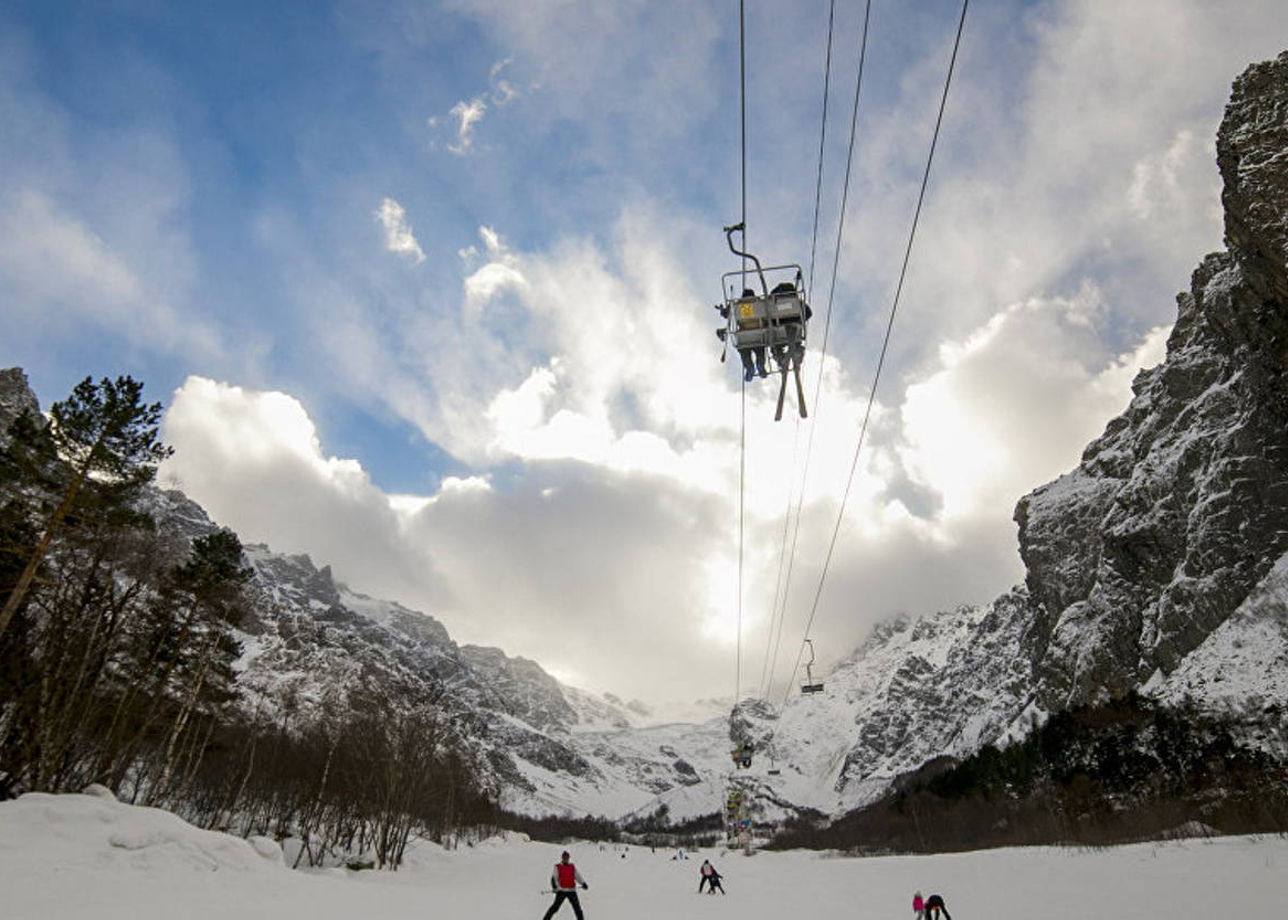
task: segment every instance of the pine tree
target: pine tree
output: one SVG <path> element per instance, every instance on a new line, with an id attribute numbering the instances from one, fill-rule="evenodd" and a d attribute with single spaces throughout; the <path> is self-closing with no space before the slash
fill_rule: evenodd
<path id="1" fill-rule="evenodd" d="M 79 383 L 67 400 L 52 405 L 47 433 L 54 451 L 69 466 L 70 476 L 55 506 L 45 520 L 42 532 L 0 613 L 0 639 L 22 603 L 48 551 L 87 481 L 93 481 L 117 492 L 127 492 L 152 480 L 158 464 L 172 452 L 157 440 L 161 403 L 142 404 L 142 384 L 125 375 L 114 380 L 104 378 L 96 385 L 89 376 Z"/>

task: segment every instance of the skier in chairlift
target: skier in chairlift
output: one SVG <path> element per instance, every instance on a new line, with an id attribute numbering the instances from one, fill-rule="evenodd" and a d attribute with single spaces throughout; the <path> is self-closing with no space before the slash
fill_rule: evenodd
<path id="1" fill-rule="evenodd" d="M 743 382 L 749 382 L 756 376 L 763 378 L 767 377 L 765 346 L 761 345 L 739 348 L 738 349 L 743 369 Z M 716 308 L 723 319 L 728 320 L 730 307 L 726 304 L 717 304 Z M 716 334 L 722 342 L 727 339 L 728 330 L 725 325 L 716 329 Z M 755 292 L 751 289 L 747 288 L 742 291 L 742 298 L 755 298 Z"/>
<path id="2" fill-rule="evenodd" d="M 792 318 L 781 320 L 781 326 L 793 330 L 791 345 L 776 345 L 773 349 L 773 354 L 780 368 L 785 370 L 793 364 L 799 367 L 804 357 L 804 350 L 801 319 Z M 796 285 L 790 281 L 784 281 L 773 288 L 770 294 L 795 294 L 797 290 Z M 803 320 L 808 321 L 812 316 L 812 308 L 802 299 L 801 303 Z"/>

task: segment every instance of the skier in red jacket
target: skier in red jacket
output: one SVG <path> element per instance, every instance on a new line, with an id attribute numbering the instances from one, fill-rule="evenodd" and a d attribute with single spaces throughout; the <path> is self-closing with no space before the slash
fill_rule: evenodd
<path id="1" fill-rule="evenodd" d="M 584 890 L 589 888 L 587 884 L 571 861 L 569 851 L 563 851 L 560 862 L 555 864 L 551 879 L 551 886 L 555 894 L 555 899 L 545 914 L 543 920 L 550 920 L 565 900 L 570 902 L 577 920 L 585 920 L 576 890 L 578 884 Z"/>

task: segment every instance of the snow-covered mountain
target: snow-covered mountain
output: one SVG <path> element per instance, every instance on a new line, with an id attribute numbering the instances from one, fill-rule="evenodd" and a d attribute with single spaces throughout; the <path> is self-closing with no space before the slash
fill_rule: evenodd
<path id="1" fill-rule="evenodd" d="M 1226 251 L 1205 257 L 1182 296 L 1165 362 L 1137 376 L 1132 404 L 1086 450 L 1077 468 L 1022 498 L 1015 511 L 1027 581 L 991 603 L 887 622 L 825 676 L 826 692 L 777 702 L 742 701 L 730 716 L 728 702 L 699 701 L 683 719 L 562 685 L 533 662 L 490 648 L 456 644 L 433 616 L 352 592 L 308 558 L 248 546 L 257 609 L 244 627 L 240 679 L 247 711 L 306 721 L 341 705 L 434 705 L 448 710 L 483 753 L 508 809 L 527 814 L 647 816 L 660 810 L 676 821 L 718 811 L 731 770 L 730 734 L 757 744 L 753 766 L 736 774 L 754 793 L 761 818 L 773 821 L 807 809 L 835 815 L 878 798 L 901 776 L 938 758 L 966 756 L 988 743 L 1022 735 L 1047 712 L 1136 688 L 1167 702 L 1185 701 L 1241 722 L 1246 737 L 1284 757 L 1288 751 L 1288 484 L 1288 138 L 1288 53 L 1240 76 L 1218 136 L 1218 161 L 1225 183 Z M 190 539 L 215 528 L 200 507 L 175 490 L 150 496 L 152 515 L 176 538 Z M 0 422 L 35 402 L 19 370 L 0 372 Z"/>

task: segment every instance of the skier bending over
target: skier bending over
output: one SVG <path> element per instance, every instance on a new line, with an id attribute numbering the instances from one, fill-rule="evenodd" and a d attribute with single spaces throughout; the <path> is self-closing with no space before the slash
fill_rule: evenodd
<path id="1" fill-rule="evenodd" d="M 577 920 L 585 920 L 576 890 L 578 884 L 584 890 L 589 887 L 571 861 L 569 852 L 564 850 L 559 863 L 555 864 L 551 878 L 551 886 L 555 894 L 555 899 L 545 914 L 543 920 L 550 920 L 565 900 L 570 902 Z"/>
<path id="2" fill-rule="evenodd" d="M 947 910 L 942 896 L 938 894 L 932 894 L 926 899 L 925 904 L 926 914 L 927 920 L 939 920 L 941 910 L 945 920 L 951 920 L 951 916 Z"/>
<path id="3" fill-rule="evenodd" d="M 720 881 L 722 877 L 709 861 L 704 860 L 701 870 L 702 878 L 699 885 L 699 893 L 701 893 L 704 881 L 707 885 L 709 894 L 713 895 L 718 888 L 723 896 L 725 893 Z"/>
<path id="4" fill-rule="evenodd" d="M 716 873 L 715 869 L 708 860 L 704 860 L 700 868 L 700 881 L 698 891 L 700 894 L 706 885 L 710 884 L 712 878 Z"/>

